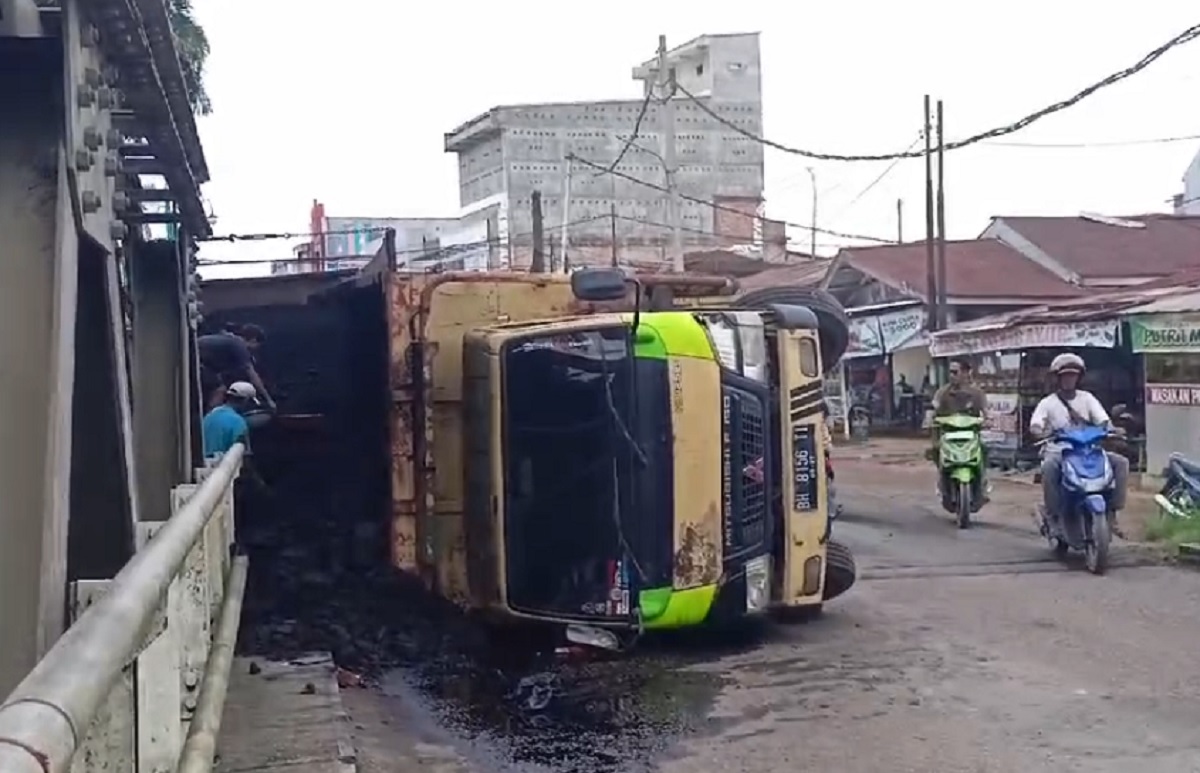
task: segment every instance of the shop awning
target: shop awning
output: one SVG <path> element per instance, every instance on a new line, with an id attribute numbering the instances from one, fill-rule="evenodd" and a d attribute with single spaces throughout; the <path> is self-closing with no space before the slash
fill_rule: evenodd
<path id="1" fill-rule="evenodd" d="M 1049 323 L 1030 323 L 1011 326 L 957 330 L 953 328 L 937 333 L 930 344 L 931 355 L 935 357 L 946 357 L 1037 348 L 1113 348 L 1118 341 L 1118 322 L 1114 320 L 1094 321 Z"/>

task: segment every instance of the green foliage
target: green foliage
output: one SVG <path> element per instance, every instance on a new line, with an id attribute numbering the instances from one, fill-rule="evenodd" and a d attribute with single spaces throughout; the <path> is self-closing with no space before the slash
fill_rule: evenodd
<path id="1" fill-rule="evenodd" d="M 1189 517 L 1180 518 L 1163 513 L 1147 522 L 1145 536 L 1148 541 L 1164 543 L 1175 550 L 1180 544 L 1200 543 L 1200 513 L 1189 513 Z"/>
<path id="2" fill-rule="evenodd" d="M 204 72 L 205 64 L 210 52 L 209 42 L 204 30 L 195 19 L 191 0 L 167 0 L 168 13 L 176 39 L 177 46 L 185 82 L 193 110 L 199 115 L 209 115 L 212 111 L 212 104 L 204 84 Z"/>

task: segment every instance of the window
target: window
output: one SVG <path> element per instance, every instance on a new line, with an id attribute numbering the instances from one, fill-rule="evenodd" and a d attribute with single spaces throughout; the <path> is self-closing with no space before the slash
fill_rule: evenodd
<path id="1" fill-rule="evenodd" d="M 814 340 L 808 337 L 804 337 L 799 340 L 799 365 L 802 375 L 808 378 L 816 378 L 819 374 L 818 354 Z"/>

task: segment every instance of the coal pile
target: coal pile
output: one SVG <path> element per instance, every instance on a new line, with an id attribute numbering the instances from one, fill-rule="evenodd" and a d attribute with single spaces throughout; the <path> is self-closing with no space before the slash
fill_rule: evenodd
<path id="1" fill-rule="evenodd" d="M 568 657 L 535 639 L 497 641 L 450 604 L 428 594 L 414 581 L 388 567 L 385 524 L 361 514 L 371 512 L 340 481 L 333 454 L 273 456 L 264 440 L 254 448 L 270 493 L 245 485 L 240 494 L 238 538 L 250 556 L 250 574 L 240 642 L 243 653 L 279 660 L 328 649 L 339 667 L 372 688 L 401 680 L 420 704 L 459 739 L 483 769 L 590 773 L 645 770 L 680 734 L 701 729 L 720 683 L 717 677 L 681 669 L 703 654 L 647 649 L 633 658 L 601 660 L 575 653 Z"/>

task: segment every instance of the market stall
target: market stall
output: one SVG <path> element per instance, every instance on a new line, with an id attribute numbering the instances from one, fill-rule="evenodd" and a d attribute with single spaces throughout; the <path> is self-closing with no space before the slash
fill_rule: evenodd
<path id="1" fill-rule="evenodd" d="M 926 379 L 931 362 L 925 325 L 926 311 L 917 301 L 847 310 L 850 320 L 849 345 L 843 357 L 842 381 L 847 413 L 856 410 L 867 412 L 873 426 L 918 426 L 922 407 L 919 403 L 919 387 Z"/>
<path id="2" fill-rule="evenodd" d="M 1172 313 L 1133 316 L 1129 320 L 1130 339 L 1133 352 L 1143 355 L 1145 378 L 1145 425 L 1147 470 L 1156 471 L 1163 467 L 1172 452 L 1181 452 L 1190 458 L 1200 460 L 1200 313 Z"/>

